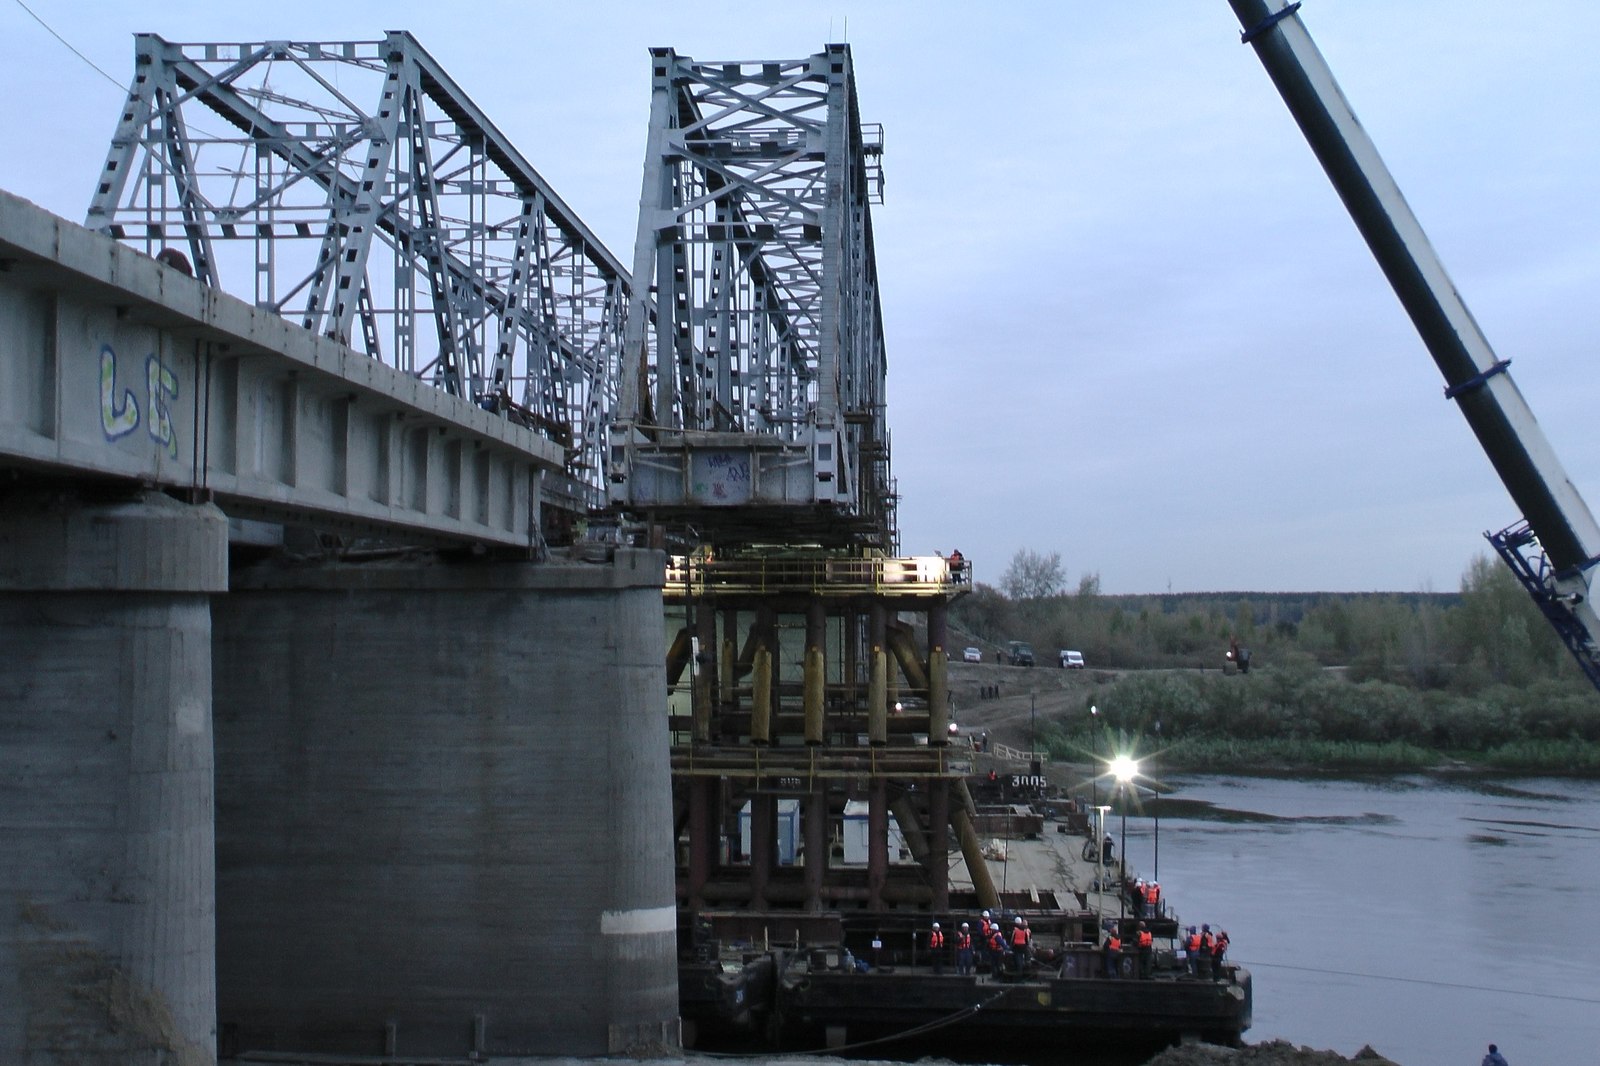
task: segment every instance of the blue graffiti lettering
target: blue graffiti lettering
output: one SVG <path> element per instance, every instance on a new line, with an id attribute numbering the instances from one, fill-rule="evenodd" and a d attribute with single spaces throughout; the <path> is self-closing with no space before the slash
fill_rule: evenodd
<path id="1" fill-rule="evenodd" d="M 178 384 L 176 376 L 172 369 L 162 363 L 154 353 L 146 359 L 147 393 L 149 417 L 148 431 L 151 438 L 165 445 L 170 457 L 176 459 L 178 455 L 178 447 L 171 420 L 167 401 L 178 397 Z"/>
<path id="2" fill-rule="evenodd" d="M 100 354 L 100 413 L 102 427 L 107 440 L 116 440 L 132 432 L 139 425 L 140 414 L 136 399 L 131 390 L 124 390 L 121 407 L 117 406 L 116 385 L 116 354 L 109 345 L 103 345 Z"/>

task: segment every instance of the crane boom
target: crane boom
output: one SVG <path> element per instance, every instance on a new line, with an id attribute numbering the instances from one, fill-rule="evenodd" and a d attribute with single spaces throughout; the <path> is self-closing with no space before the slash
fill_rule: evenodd
<path id="1" fill-rule="evenodd" d="M 1445 396 L 1457 405 L 1525 519 L 1500 533 L 1486 535 L 1529 591 L 1591 681 L 1600 689 L 1600 620 L 1589 600 L 1590 571 L 1600 559 L 1600 527 L 1556 456 L 1508 372 L 1509 360 L 1498 359 L 1462 300 L 1370 138 L 1359 123 L 1297 13 L 1300 3 L 1281 0 L 1228 0 L 1244 29 L 1242 40 L 1252 45 L 1446 380 Z"/>

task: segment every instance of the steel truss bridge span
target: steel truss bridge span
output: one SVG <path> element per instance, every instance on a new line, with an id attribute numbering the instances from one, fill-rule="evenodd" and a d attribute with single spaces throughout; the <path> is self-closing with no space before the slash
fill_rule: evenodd
<path id="1" fill-rule="evenodd" d="M 578 513 L 601 502 L 605 483 L 604 434 L 615 403 L 616 365 L 630 293 L 627 273 L 588 228 L 422 47 L 407 32 L 389 32 L 379 41 L 174 44 L 150 33 L 137 36 L 135 74 L 85 224 L 149 253 L 182 248 L 195 274 L 305 328 L 532 428 L 563 450 L 562 468 L 545 480 L 545 499 Z"/>
<path id="2" fill-rule="evenodd" d="M 652 99 L 633 272 L 636 283 L 628 321 L 610 463 L 611 501 L 629 510 L 691 525 L 702 541 L 737 543 L 800 535 L 832 546 L 863 545 L 893 551 L 895 536 L 885 397 L 886 359 L 870 208 L 881 199 L 881 129 L 861 124 L 849 46 L 836 43 L 803 60 L 698 62 L 664 47 L 652 50 Z M 651 293 L 659 314 L 646 313 Z"/>

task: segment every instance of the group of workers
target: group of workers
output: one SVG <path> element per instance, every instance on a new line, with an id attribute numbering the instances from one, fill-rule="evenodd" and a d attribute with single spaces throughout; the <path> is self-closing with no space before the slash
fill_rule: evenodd
<path id="1" fill-rule="evenodd" d="M 1184 943 L 1186 967 L 1188 975 L 1221 981 L 1223 977 L 1223 965 L 1229 943 L 1228 933 L 1223 929 L 1214 934 L 1209 924 L 1203 924 L 1198 931 L 1192 925 L 1187 928 Z"/>
<path id="2" fill-rule="evenodd" d="M 1032 935 L 1025 918 L 1016 915 L 1009 930 L 993 919 L 990 911 L 984 910 L 975 931 L 969 922 L 962 922 L 948 943 L 939 922 L 933 922 L 928 937 L 928 945 L 932 956 L 934 973 L 941 973 L 949 947 L 954 949 L 957 975 L 972 975 L 980 958 L 984 962 L 986 971 L 997 978 L 1006 968 L 1017 973 L 1032 953 Z"/>
<path id="3" fill-rule="evenodd" d="M 1121 971 L 1126 947 L 1134 947 L 1137 953 L 1130 957 L 1136 960 L 1137 976 L 1142 979 L 1152 975 L 1154 955 L 1153 936 L 1146 922 L 1140 921 L 1137 928 L 1128 938 L 1126 945 L 1118 924 L 1110 926 L 1103 945 L 1104 957 L 1104 976 L 1109 977 L 1123 976 Z"/>
<path id="4" fill-rule="evenodd" d="M 1182 941 L 1185 969 L 1189 976 L 1222 981 L 1224 974 L 1223 965 L 1230 939 L 1225 929 L 1213 934 L 1208 923 L 1197 929 L 1189 925 Z M 1110 926 L 1103 944 L 1105 977 L 1124 976 L 1120 969 L 1127 947 L 1135 948 L 1136 974 L 1141 979 L 1150 977 L 1153 967 L 1153 936 L 1146 921 L 1140 920 L 1136 929 L 1127 938 L 1123 937 L 1117 923 Z"/>
<path id="5" fill-rule="evenodd" d="M 970 922 L 962 922 L 948 937 L 938 921 L 933 922 L 926 938 L 935 974 L 942 973 L 952 951 L 957 975 L 973 975 L 979 966 L 995 978 L 1005 972 L 1020 973 L 1033 955 L 1032 933 L 1025 917 L 1013 916 L 1009 929 L 985 910 L 974 929 Z M 1149 922 L 1142 920 L 1125 934 L 1120 922 L 1109 923 L 1102 947 L 1104 976 L 1150 978 L 1154 967 L 1154 944 Z M 1221 981 L 1230 938 L 1224 929 L 1214 933 L 1208 923 L 1198 928 L 1189 925 L 1181 942 L 1186 973 L 1191 977 Z"/>
<path id="6" fill-rule="evenodd" d="M 1127 895 L 1136 915 L 1146 918 L 1161 918 L 1161 888 L 1158 882 L 1145 880 L 1141 877 L 1127 884 Z"/>

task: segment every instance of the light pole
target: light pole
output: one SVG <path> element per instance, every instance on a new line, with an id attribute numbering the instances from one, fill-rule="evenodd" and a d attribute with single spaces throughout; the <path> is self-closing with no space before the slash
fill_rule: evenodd
<path id="1" fill-rule="evenodd" d="M 1122 875 L 1118 882 L 1126 882 L 1127 837 L 1126 830 L 1127 787 L 1138 775 L 1138 761 L 1124 755 L 1118 755 L 1111 761 L 1110 768 L 1116 781 L 1121 805 Z M 1124 886 L 1119 883 L 1119 917 L 1125 916 L 1125 899 Z"/>
<path id="2" fill-rule="evenodd" d="M 1159 791 L 1152 787 L 1151 806 L 1154 823 L 1154 858 L 1153 879 L 1159 884 Z"/>
<path id="3" fill-rule="evenodd" d="M 1104 841 L 1105 837 L 1104 820 L 1105 813 L 1110 807 L 1106 805 L 1097 805 L 1095 809 L 1098 815 L 1098 833 L 1096 843 L 1096 859 L 1097 871 L 1096 888 L 1097 910 L 1097 926 L 1103 926 L 1104 856 Z"/>
<path id="4" fill-rule="evenodd" d="M 1040 762 L 1037 754 L 1036 741 L 1036 721 L 1035 702 L 1036 696 L 1035 692 L 1030 692 L 1030 734 L 1029 753 L 1030 773 L 1036 776 L 1040 771 Z"/>
<path id="5" fill-rule="evenodd" d="M 1098 771 L 1098 754 L 1097 733 L 1098 711 L 1097 706 L 1091 705 L 1090 711 L 1091 719 L 1091 797 L 1092 805 L 1098 805 L 1097 787 Z"/>
<path id="6" fill-rule="evenodd" d="M 1159 884 L 1159 803 L 1160 793 L 1152 780 L 1151 789 L 1151 809 L 1154 822 L 1154 846 L 1153 879 Z M 1153 725 L 1159 746 L 1161 731 L 1161 722 L 1158 718 Z"/>

